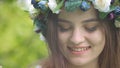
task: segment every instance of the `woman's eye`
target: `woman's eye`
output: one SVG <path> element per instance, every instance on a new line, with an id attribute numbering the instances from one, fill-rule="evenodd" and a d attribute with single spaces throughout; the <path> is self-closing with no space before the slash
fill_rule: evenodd
<path id="1" fill-rule="evenodd" d="M 95 32 L 93 31 L 97 30 L 98 26 L 95 26 L 91 27 L 85 27 L 85 29 L 89 32 Z"/>
<path id="2" fill-rule="evenodd" d="M 60 23 L 59 25 L 58 23 L 58 28 L 60 32 L 66 32 L 71 30 L 72 26 L 70 24 L 66 23 Z"/>
<path id="3" fill-rule="evenodd" d="M 60 27 L 59 30 L 62 32 L 66 32 L 70 30 L 70 28 L 64 28 Z"/>

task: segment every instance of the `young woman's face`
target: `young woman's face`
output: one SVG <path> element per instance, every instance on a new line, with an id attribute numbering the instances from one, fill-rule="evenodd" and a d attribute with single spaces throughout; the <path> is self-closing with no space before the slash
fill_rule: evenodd
<path id="1" fill-rule="evenodd" d="M 98 19 L 95 11 L 92 7 L 91 9 L 85 12 L 83 12 L 80 10 L 79 9 L 73 12 L 67 12 L 63 10 L 60 14 L 59 16 L 58 25 L 58 34 L 60 42 L 61 50 L 63 54 L 69 62 L 71 66 L 84 66 L 88 65 L 93 66 L 91 65 L 97 64 L 98 60 L 98 57 L 103 50 L 105 43 L 105 36 L 104 31 L 101 26 L 100 23 L 101 23 Z"/>

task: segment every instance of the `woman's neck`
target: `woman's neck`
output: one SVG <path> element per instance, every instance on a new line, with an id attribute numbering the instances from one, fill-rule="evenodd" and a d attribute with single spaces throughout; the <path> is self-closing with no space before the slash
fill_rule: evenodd
<path id="1" fill-rule="evenodd" d="M 84 65 L 78 66 L 76 66 L 71 64 L 67 67 L 70 68 L 99 68 L 98 61 L 99 60 L 95 61 L 94 61 Z"/>

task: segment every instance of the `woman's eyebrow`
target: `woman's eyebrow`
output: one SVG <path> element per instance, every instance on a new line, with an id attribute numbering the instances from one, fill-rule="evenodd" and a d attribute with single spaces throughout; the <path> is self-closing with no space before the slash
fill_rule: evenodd
<path id="1" fill-rule="evenodd" d="M 95 18 L 92 18 L 84 20 L 83 19 L 82 23 L 87 23 L 95 21 L 99 21 L 99 19 Z M 61 22 L 68 23 L 72 24 L 72 22 L 64 19 L 58 18 L 58 22 Z"/>
<path id="2" fill-rule="evenodd" d="M 95 18 L 90 18 L 92 19 L 87 19 L 81 22 L 86 23 L 87 23 L 95 21 L 99 21 L 99 19 Z"/>
<path id="3" fill-rule="evenodd" d="M 59 18 L 58 21 L 59 22 L 69 23 L 73 23 L 69 21 L 64 19 Z"/>

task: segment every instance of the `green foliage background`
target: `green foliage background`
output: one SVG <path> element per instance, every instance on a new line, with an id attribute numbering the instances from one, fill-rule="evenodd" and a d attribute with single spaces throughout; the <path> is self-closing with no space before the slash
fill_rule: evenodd
<path id="1" fill-rule="evenodd" d="M 16 6 L 16 4 L 15 0 L 0 0 L 0 65 L 4 66 L 2 67 L 5 68 L 27 68 L 28 65 L 35 62 L 40 59 L 47 56 L 47 51 L 46 46 L 44 42 L 40 41 L 39 37 L 40 36 L 35 33 L 34 34 L 33 28 L 33 24 L 31 19 L 30 19 L 28 14 Z"/>

